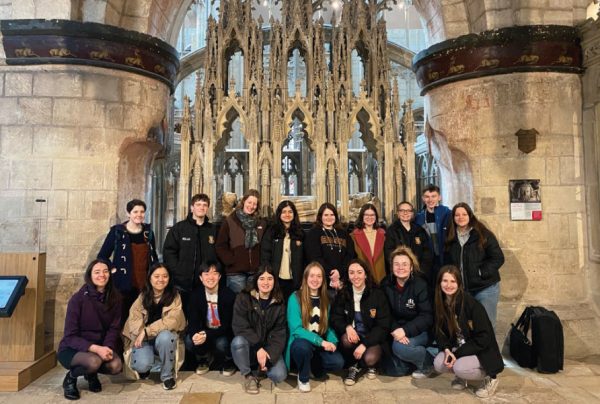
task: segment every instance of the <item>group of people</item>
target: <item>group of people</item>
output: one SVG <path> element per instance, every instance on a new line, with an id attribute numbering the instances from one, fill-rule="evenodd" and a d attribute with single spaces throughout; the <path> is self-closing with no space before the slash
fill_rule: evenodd
<path id="1" fill-rule="evenodd" d="M 259 392 L 260 378 L 266 376 L 276 383 L 286 380 L 289 370 L 296 370 L 299 391 L 311 391 L 310 378 L 325 379 L 328 372 L 345 369 L 343 382 L 350 387 L 362 377 L 375 378 L 378 370 L 392 376 L 428 377 L 433 373 L 454 372 L 453 389 L 465 389 L 469 383 L 477 383 L 476 396 L 487 397 L 494 393 L 503 364 L 494 332 L 500 280 L 499 269 L 505 259 L 493 233 L 475 217 L 471 208 L 465 203 L 456 204 L 452 210 L 440 204 L 440 189 L 432 185 L 423 190 L 424 209 L 415 215 L 413 204 L 405 201 L 397 206 L 398 220 L 384 230 L 374 204 L 364 204 L 352 231 L 341 225 L 336 206 L 326 202 L 319 208 L 314 226 L 304 233 L 293 201 L 281 201 L 270 224 L 259 215 L 260 195 L 256 190 L 247 191 L 234 211 L 222 221 L 219 231 L 207 218 L 211 199 L 203 193 L 192 197 L 188 218 L 172 226 L 166 237 L 162 255 L 164 263 L 159 262 L 153 232 L 144 221 L 146 206 L 140 199 L 127 203 L 128 221 L 111 228 L 96 259 L 86 268 L 84 286 L 69 300 L 65 321 L 65 331 L 58 350 L 58 360 L 68 371 L 62 384 L 67 399 L 78 399 L 77 377 L 84 376 L 92 392 L 102 391 L 98 373 L 115 374 L 123 371 L 135 378 L 147 378 L 152 370 L 159 370 L 164 389 L 176 388 L 177 372 L 186 353 L 194 357 L 197 375 L 216 369 L 228 377 L 238 369 L 244 377 L 244 390 L 252 395 Z"/>

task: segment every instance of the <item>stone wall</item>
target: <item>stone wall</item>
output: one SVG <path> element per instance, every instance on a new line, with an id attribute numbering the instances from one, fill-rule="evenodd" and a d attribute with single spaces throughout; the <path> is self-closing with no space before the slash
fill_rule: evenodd
<path id="1" fill-rule="evenodd" d="M 524 304 L 538 304 L 566 309 L 584 303 L 581 313 L 564 311 L 576 323 L 583 315 L 592 320 L 586 327 L 577 322 L 577 331 L 570 330 L 567 322 L 567 352 L 570 356 L 599 351 L 589 343 L 597 329 L 593 311 L 589 305 L 589 286 L 586 273 L 589 269 L 586 218 L 586 198 L 583 156 L 581 81 L 579 75 L 554 73 L 518 73 L 463 81 L 436 88 L 426 95 L 425 100 L 435 144 L 445 145 L 454 168 L 446 170 L 444 180 L 471 185 L 472 193 L 457 191 L 445 199 L 449 206 L 461 200 L 473 201 L 475 212 L 497 235 L 506 257 L 506 262 L 502 269 L 501 297 L 506 304 L 499 311 L 499 335 L 506 335 L 509 323 L 514 320 Z M 511 221 L 508 188 L 509 179 L 541 179 L 543 221 Z M 518 130 L 533 128 L 539 132 L 536 149 L 528 154 L 519 151 L 515 134 Z M 590 337 L 583 347 L 578 341 Z"/>
<path id="2" fill-rule="evenodd" d="M 169 91 L 166 85 L 139 75 L 97 68 L 72 66 L 16 67 L 0 66 L 0 183 L 0 251 L 37 251 L 39 245 L 47 252 L 48 294 L 48 310 L 55 314 L 47 319 L 47 332 L 56 331 L 55 342 L 61 338 L 66 300 L 82 281 L 82 270 L 90 259 L 95 257 L 109 227 L 125 216 L 123 201 L 136 197 L 144 197 L 147 173 L 151 162 L 162 146 L 153 139 L 147 140 L 151 128 L 160 126 L 165 114 Z M 135 165 L 126 171 L 118 169 L 125 161 Z M 48 203 L 36 203 L 35 199 L 45 199 Z M 53 318 L 60 319 L 54 328 Z M 130 156 L 132 149 L 138 155 Z"/>

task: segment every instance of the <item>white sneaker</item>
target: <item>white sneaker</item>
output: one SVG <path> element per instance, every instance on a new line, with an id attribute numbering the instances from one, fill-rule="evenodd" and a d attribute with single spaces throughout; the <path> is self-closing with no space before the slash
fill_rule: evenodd
<path id="1" fill-rule="evenodd" d="M 463 390 L 467 388 L 467 381 L 462 379 L 458 377 L 455 377 L 451 384 L 452 389 L 457 390 Z"/>
<path id="2" fill-rule="evenodd" d="M 376 379 L 377 375 L 376 370 L 375 368 L 368 368 L 366 375 L 367 379 L 372 380 Z"/>
<path id="3" fill-rule="evenodd" d="M 298 388 L 300 392 L 310 392 L 311 390 L 310 381 L 304 383 L 300 381 L 299 376 L 297 379 L 298 384 Z"/>
<path id="4" fill-rule="evenodd" d="M 429 368 L 429 370 L 415 370 L 412 374 L 412 378 L 417 379 L 424 379 L 429 378 L 432 372 Z"/>
<path id="5" fill-rule="evenodd" d="M 480 388 L 475 393 L 477 397 L 482 398 L 487 398 L 492 396 L 495 392 L 498 386 L 499 382 L 498 378 L 493 379 L 489 376 L 484 379 L 482 384 Z"/>

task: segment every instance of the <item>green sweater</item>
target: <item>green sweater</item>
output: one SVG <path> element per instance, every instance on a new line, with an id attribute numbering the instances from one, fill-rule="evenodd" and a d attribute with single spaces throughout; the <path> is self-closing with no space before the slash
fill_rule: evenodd
<path id="1" fill-rule="evenodd" d="M 338 345 L 338 339 L 334 330 L 329 326 L 325 334 L 325 339 L 316 333 L 308 330 L 302 326 L 301 309 L 297 295 L 298 291 L 294 293 L 292 293 L 288 301 L 287 310 L 287 316 L 289 332 L 289 336 L 285 354 L 285 361 L 289 370 L 290 366 L 290 351 L 293 341 L 297 338 L 302 338 L 307 340 L 319 348 L 324 340 Z"/>

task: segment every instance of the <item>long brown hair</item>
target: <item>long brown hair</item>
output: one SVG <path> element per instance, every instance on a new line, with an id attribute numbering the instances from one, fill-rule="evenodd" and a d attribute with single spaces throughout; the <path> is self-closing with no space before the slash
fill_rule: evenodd
<path id="1" fill-rule="evenodd" d="M 451 218 L 448 229 L 448 235 L 445 242 L 446 248 L 454 242 L 457 237 L 457 231 L 454 216 L 457 209 L 462 207 L 466 211 L 469 217 L 469 226 L 478 234 L 479 238 L 478 245 L 481 250 L 484 250 L 487 242 L 487 234 L 493 233 L 481 222 L 478 220 L 470 206 L 464 202 L 460 202 L 454 206 L 451 212 Z"/>
<path id="2" fill-rule="evenodd" d="M 318 294 L 320 301 L 320 311 L 319 328 L 318 332 L 320 335 L 324 335 L 328 328 L 328 319 L 329 299 L 326 282 L 326 276 L 324 268 L 319 262 L 313 261 L 306 266 L 303 275 L 302 284 L 298 292 L 301 311 L 302 323 L 304 328 L 308 329 L 312 315 L 312 306 L 310 289 L 307 283 L 310 270 L 317 267 L 321 273 L 323 281 L 319 289 Z"/>
<path id="3" fill-rule="evenodd" d="M 458 304 L 459 308 L 458 313 L 463 312 L 464 292 L 464 286 L 460 271 L 455 265 L 444 265 L 440 270 L 437 277 L 437 282 L 435 288 L 434 307 L 435 305 L 435 325 L 437 333 L 444 333 L 445 327 L 449 332 L 448 338 L 453 338 L 457 335 L 459 328 L 458 322 L 456 316 L 457 310 L 456 310 Z M 441 281 L 445 273 L 452 275 L 457 280 L 457 292 L 452 296 L 447 298 L 441 288 Z"/>

